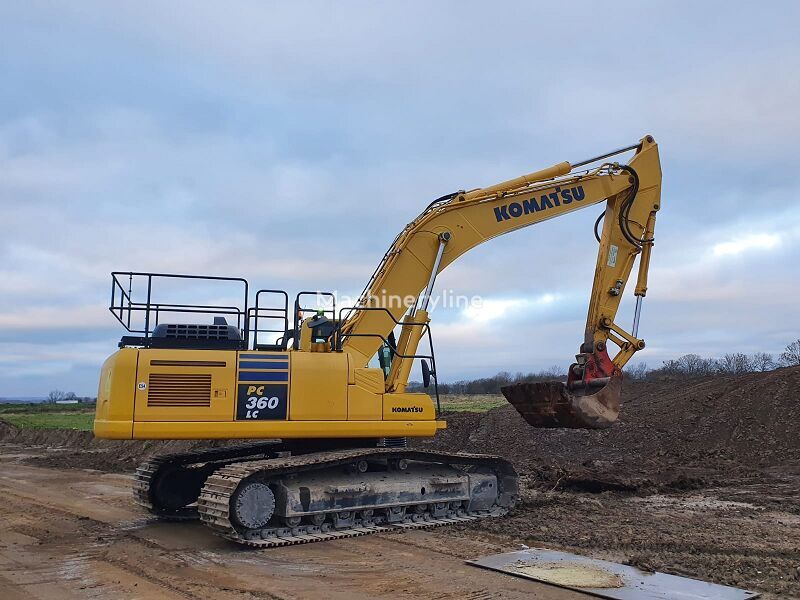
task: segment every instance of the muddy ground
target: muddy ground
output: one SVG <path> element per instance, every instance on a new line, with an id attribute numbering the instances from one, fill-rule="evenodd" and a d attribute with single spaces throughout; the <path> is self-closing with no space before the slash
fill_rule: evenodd
<path id="1" fill-rule="evenodd" d="M 56 469 L 26 465 L 27 452 L 15 453 L 7 445 L 0 456 L 0 597 L 4 600 L 141 599 L 212 599 L 216 600 L 328 598 L 338 600 L 409 597 L 431 600 L 488 600 L 492 598 L 558 600 L 580 600 L 583 595 L 495 573 L 490 573 L 465 564 L 462 559 L 502 550 L 502 545 L 475 539 L 461 533 L 417 531 L 378 535 L 266 550 L 247 549 L 213 536 L 207 528 L 197 523 L 163 523 L 147 517 L 130 500 L 130 476 L 96 471 Z"/>
<path id="2" fill-rule="evenodd" d="M 520 548 L 520 544 L 560 549 L 764 592 L 764 598 L 800 598 L 800 399 L 800 369 L 784 369 L 770 373 L 686 381 L 631 382 L 625 385 L 622 421 L 609 431 L 533 430 L 507 405 L 484 414 L 459 413 L 448 416 L 449 429 L 434 440 L 417 442 L 418 446 L 498 454 L 512 460 L 522 476 L 522 501 L 509 517 L 428 532 L 383 535 L 284 549 L 243 552 L 211 537 L 197 525 L 154 523 L 133 506 L 128 493 L 129 473 L 142 458 L 154 453 L 185 450 L 203 442 L 115 442 L 95 440 L 83 432 L 16 430 L 0 424 L 0 573 L 0 582 L 16 584 L 14 597 L 103 596 L 112 591 L 140 597 L 259 597 L 298 598 L 314 596 L 385 597 L 412 593 L 420 598 L 581 597 L 568 592 L 465 567 L 460 559 Z M 26 578 L 38 568 L 45 568 L 46 575 Z"/>

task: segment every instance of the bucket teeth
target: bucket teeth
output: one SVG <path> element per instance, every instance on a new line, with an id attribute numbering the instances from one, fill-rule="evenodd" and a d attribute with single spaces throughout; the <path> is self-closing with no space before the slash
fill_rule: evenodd
<path id="1" fill-rule="evenodd" d="M 594 393 L 590 394 L 571 392 L 563 382 L 547 382 L 521 383 L 502 387 L 501 391 L 506 398 L 516 409 L 529 425 L 540 428 L 572 428 L 601 429 L 610 427 L 619 417 L 622 376 L 616 375 L 611 377 L 606 385 Z"/>

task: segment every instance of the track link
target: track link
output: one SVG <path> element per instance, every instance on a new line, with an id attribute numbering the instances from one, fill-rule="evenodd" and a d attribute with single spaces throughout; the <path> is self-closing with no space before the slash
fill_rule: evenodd
<path id="1" fill-rule="evenodd" d="M 198 500 L 199 518 L 218 535 L 240 544 L 264 548 L 317 542 L 408 529 L 431 528 L 505 514 L 516 499 L 517 493 L 516 473 L 509 462 L 495 456 L 440 453 L 428 451 L 392 449 L 355 449 L 233 463 L 221 467 L 208 477 Z M 398 460 L 402 459 L 453 465 L 490 466 L 496 470 L 499 484 L 504 487 L 503 496 L 507 505 L 495 507 L 491 510 L 471 512 L 451 510 L 446 515 L 435 516 L 429 512 L 406 515 L 403 522 L 388 523 L 384 516 L 355 520 L 352 526 L 336 529 L 328 522 L 319 526 L 305 524 L 295 527 L 266 527 L 261 529 L 243 531 L 232 522 L 230 510 L 232 496 L 242 482 L 251 477 L 262 479 L 299 472 L 351 464 L 356 461 L 369 459 Z"/>
<path id="2" fill-rule="evenodd" d="M 272 454 L 279 443 L 277 439 L 264 442 L 254 443 L 158 456 L 153 457 L 139 466 L 135 473 L 132 489 L 135 502 L 163 520 L 181 521 L 186 520 L 196 520 L 200 517 L 195 506 L 187 506 L 176 509 L 166 507 L 159 503 L 153 492 L 153 487 L 161 476 L 172 469 L 201 464 L 223 466 L 233 461 L 261 458 Z"/>

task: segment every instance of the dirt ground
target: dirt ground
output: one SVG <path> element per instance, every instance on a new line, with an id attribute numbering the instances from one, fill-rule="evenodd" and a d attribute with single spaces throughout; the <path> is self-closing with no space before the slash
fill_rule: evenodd
<path id="1" fill-rule="evenodd" d="M 5 445 L 0 456 L 0 596 L 5 600 L 68 600 L 73 598 L 214 599 L 272 598 L 277 599 L 322 598 L 353 600 L 412 596 L 424 599 L 445 599 L 538 598 L 544 600 L 577 600 L 584 595 L 466 566 L 462 560 L 508 549 L 506 538 L 443 530 L 383 534 L 314 544 L 264 550 L 246 549 L 213 536 L 204 526 L 196 523 L 162 523 L 146 517 L 131 501 L 129 475 L 95 471 L 55 469 L 26 464 L 32 453 Z"/>
<path id="2" fill-rule="evenodd" d="M 800 598 L 800 441 L 796 431 L 800 411 L 800 369 L 785 369 L 771 373 L 688 381 L 630 382 L 625 386 L 622 421 L 609 431 L 533 430 L 508 406 L 481 413 L 459 413 L 448 416 L 449 429 L 434 440 L 417 442 L 417 446 L 499 454 L 513 461 L 522 477 L 522 502 L 504 519 L 489 519 L 463 526 L 365 537 L 271 550 L 245 550 L 213 537 L 197 524 L 161 524 L 147 518 L 130 500 L 128 474 L 142 458 L 154 453 L 184 450 L 199 444 L 190 442 L 115 442 L 95 440 L 86 432 L 17 430 L 0 424 L 0 585 L 6 598 L 135 597 L 245 598 L 366 597 L 471 598 L 583 598 L 579 594 L 469 567 L 462 559 L 519 549 L 521 544 L 565 550 L 762 592 L 767 599 Z"/>

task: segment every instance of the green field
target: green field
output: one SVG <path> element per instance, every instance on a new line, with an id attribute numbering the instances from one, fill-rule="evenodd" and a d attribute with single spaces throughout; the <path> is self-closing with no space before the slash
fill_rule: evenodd
<path id="1" fill-rule="evenodd" d="M 453 412 L 485 412 L 493 408 L 508 404 L 503 395 L 483 395 L 479 394 L 473 395 L 465 395 L 449 394 L 440 396 L 441 405 L 442 411 Z"/>
<path id="2" fill-rule="evenodd" d="M 49 429 L 68 429 L 91 430 L 93 423 L 95 404 L 0 404 L 0 419 L 20 428 Z"/>
<path id="3" fill-rule="evenodd" d="M 14 426 L 20 428 L 45 429 L 64 429 L 91 430 L 93 425 L 94 413 L 64 413 L 44 412 L 35 414 L 1 414 L 0 418 Z"/>
<path id="4" fill-rule="evenodd" d="M 79 413 L 94 412 L 95 408 L 95 403 L 60 404 L 42 403 L 0 403 L 0 415 L 11 413 L 20 414 L 59 413 Z"/>

